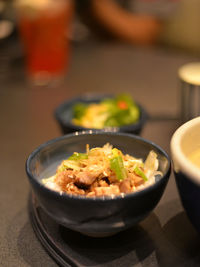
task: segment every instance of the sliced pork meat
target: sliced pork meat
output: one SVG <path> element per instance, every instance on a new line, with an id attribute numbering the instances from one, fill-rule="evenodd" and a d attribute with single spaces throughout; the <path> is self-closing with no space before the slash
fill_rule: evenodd
<path id="1" fill-rule="evenodd" d="M 75 182 L 77 185 L 88 186 L 89 186 L 95 181 L 99 174 L 95 172 L 83 171 L 81 172 L 80 172 L 76 175 Z"/>
<path id="2" fill-rule="evenodd" d="M 109 195 L 116 195 L 120 194 L 119 186 L 117 185 L 111 185 L 108 187 L 96 187 L 94 188 L 94 192 L 96 196 Z"/>
<path id="3" fill-rule="evenodd" d="M 72 170 L 64 170 L 64 171 L 57 173 L 56 177 L 55 178 L 55 184 L 56 182 L 58 186 L 59 185 L 62 189 L 62 190 L 66 190 L 66 185 L 74 181 L 75 175 L 76 175 L 74 171 Z"/>

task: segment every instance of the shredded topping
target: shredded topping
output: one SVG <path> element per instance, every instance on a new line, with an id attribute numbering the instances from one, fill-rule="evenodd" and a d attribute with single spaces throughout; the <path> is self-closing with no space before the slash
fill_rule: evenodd
<path id="1" fill-rule="evenodd" d="M 162 172 L 158 171 L 159 166 L 159 162 L 157 158 L 157 154 L 153 151 L 150 151 L 145 161 L 139 159 L 127 154 L 123 154 L 122 151 L 107 143 L 102 147 L 89 148 L 87 143 L 85 153 L 74 152 L 70 157 L 65 160 L 63 160 L 56 170 L 56 174 L 51 177 L 42 180 L 45 185 L 49 188 L 57 191 L 64 192 L 69 194 L 84 195 L 89 197 L 110 195 L 109 196 L 133 192 L 155 183 L 155 176 L 158 175 L 162 176 Z"/>

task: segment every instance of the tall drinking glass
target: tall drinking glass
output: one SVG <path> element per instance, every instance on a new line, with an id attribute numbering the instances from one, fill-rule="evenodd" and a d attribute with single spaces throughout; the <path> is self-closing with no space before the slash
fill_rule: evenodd
<path id="1" fill-rule="evenodd" d="M 17 13 L 18 17 L 18 27 L 25 54 L 26 66 L 29 78 L 35 83 L 40 85 L 42 84 L 46 84 L 52 81 L 59 80 L 67 70 L 69 62 L 69 42 L 68 38 L 74 5 L 73 0 L 16 0 Z"/>

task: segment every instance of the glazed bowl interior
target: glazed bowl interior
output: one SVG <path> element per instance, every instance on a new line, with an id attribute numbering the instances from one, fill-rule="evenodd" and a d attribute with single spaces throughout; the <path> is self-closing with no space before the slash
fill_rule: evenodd
<path id="1" fill-rule="evenodd" d="M 43 144 L 33 151 L 28 158 L 26 164 L 26 171 L 32 190 L 40 205 L 54 220 L 68 228 L 92 236 L 108 236 L 131 227 L 146 217 L 154 208 L 158 203 L 162 195 L 167 184 L 170 173 L 170 159 L 164 150 L 155 144 L 136 135 L 124 133 L 90 131 L 85 132 L 78 132 L 71 134 L 65 135 L 49 141 Z M 150 150 L 154 150 L 157 153 L 159 162 L 159 169 L 163 174 L 162 178 L 159 176 L 154 184 L 140 191 L 123 195 L 115 196 L 89 197 L 78 195 L 61 194 L 44 186 L 41 180 L 49 177 L 55 174 L 56 169 L 60 162 L 75 152 L 85 152 L 86 144 L 89 144 L 90 148 L 95 147 L 100 147 L 107 143 L 109 143 L 121 150 L 123 153 L 132 155 L 136 157 L 145 160 Z"/>
<path id="2" fill-rule="evenodd" d="M 115 96 L 113 95 L 108 95 L 104 94 L 100 95 L 96 94 L 87 94 L 79 97 L 74 98 L 64 102 L 61 104 L 56 108 L 54 113 L 56 120 L 59 124 L 63 133 L 65 134 L 77 131 L 89 130 L 89 128 L 87 128 L 73 124 L 72 122 L 73 116 L 73 106 L 78 103 L 90 104 L 93 103 L 98 103 L 102 100 L 106 98 L 111 98 Z M 140 134 L 145 123 L 148 118 L 148 116 L 146 110 L 138 103 L 136 103 L 140 111 L 140 116 L 138 121 L 132 124 L 119 127 L 108 127 L 113 129 L 111 130 L 113 131 L 127 132 L 129 133 Z M 98 129 L 94 129 L 90 128 L 90 129 L 94 130 Z"/>

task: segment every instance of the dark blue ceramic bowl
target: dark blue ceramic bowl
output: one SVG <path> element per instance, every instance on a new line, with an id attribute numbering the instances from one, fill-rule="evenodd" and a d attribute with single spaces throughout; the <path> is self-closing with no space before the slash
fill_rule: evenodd
<path id="1" fill-rule="evenodd" d="M 108 236 L 129 228 L 144 219 L 155 207 L 158 203 L 163 193 L 169 178 L 170 170 L 170 160 L 167 154 L 157 145 L 138 136 L 124 133 L 104 132 L 90 132 L 78 132 L 59 137 L 39 146 L 36 150 L 31 153 L 26 162 L 26 170 L 30 184 L 36 198 L 41 206 L 54 220 L 68 228 L 92 236 Z M 93 197 L 78 196 L 66 194 L 61 195 L 57 192 L 47 188 L 42 184 L 41 179 L 49 177 L 55 174 L 56 168 L 61 161 L 66 158 L 74 152 L 84 152 L 86 143 L 91 147 L 102 146 L 107 142 L 127 153 L 143 159 L 147 157 L 149 151 L 153 149 L 158 155 L 160 165 L 160 169 L 163 173 L 163 177 L 157 179 L 156 183 L 140 191 L 122 196 L 108 197 Z"/>
<path id="2" fill-rule="evenodd" d="M 55 117 L 60 127 L 63 134 L 71 133 L 77 131 L 89 130 L 89 128 L 85 128 L 74 124 L 71 121 L 73 117 L 73 106 L 79 102 L 87 104 L 94 103 L 98 103 L 106 97 L 115 97 L 112 95 L 99 95 L 87 94 L 70 100 L 63 103 L 56 108 L 55 113 Z M 120 127 L 114 127 L 111 129 L 117 132 L 124 132 L 136 134 L 140 134 L 146 122 L 147 118 L 147 113 L 143 107 L 137 103 L 138 106 L 140 111 L 140 116 L 139 121 L 133 124 L 128 125 Z M 91 129 L 94 130 L 96 129 Z"/>
<path id="3" fill-rule="evenodd" d="M 171 141 L 171 153 L 173 161 L 175 177 L 178 190 L 182 204 L 191 222 L 199 233 L 200 231 L 200 168 L 196 167 L 188 158 L 188 155 L 200 147 L 200 117 L 199 117 L 187 122 L 178 128 L 174 134 Z"/>

